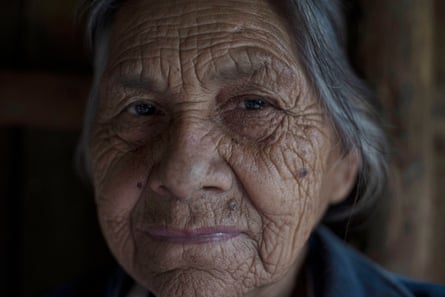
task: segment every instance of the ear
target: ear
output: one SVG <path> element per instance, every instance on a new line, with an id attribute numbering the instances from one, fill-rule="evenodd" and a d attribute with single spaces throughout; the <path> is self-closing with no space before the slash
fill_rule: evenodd
<path id="1" fill-rule="evenodd" d="M 331 152 L 331 156 L 329 158 L 328 170 L 324 180 L 324 186 L 325 196 L 330 204 L 335 204 L 345 200 L 355 183 L 358 171 L 359 163 L 359 155 L 357 151 L 351 149 L 347 154 L 342 156 L 335 152 Z"/>

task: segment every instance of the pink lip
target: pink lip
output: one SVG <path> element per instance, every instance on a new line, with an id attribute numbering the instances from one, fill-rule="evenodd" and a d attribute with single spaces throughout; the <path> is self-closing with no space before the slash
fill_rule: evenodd
<path id="1" fill-rule="evenodd" d="M 212 227 L 193 229 L 176 229 L 161 227 L 155 227 L 144 229 L 144 233 L 154 239 L 165 241 L 175 242 L 180 243 L 207 243 L 212 242 L 225 241 L 235 237 L 242 233 L 236 229 L 232 227 L 227 227 L 223 226 L 221 227 Z"/>

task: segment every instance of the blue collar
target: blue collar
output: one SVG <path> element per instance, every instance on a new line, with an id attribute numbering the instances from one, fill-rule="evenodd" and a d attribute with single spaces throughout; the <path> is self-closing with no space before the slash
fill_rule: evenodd
<path id="1" fill-rule="evenodd" d="M 346 244 L 325 227 L 319 226 L 313 234 L 309 242 L 308 263 L 307 268 L 312 279 L 313 289 L 315 297 L 360 297 L 364 296 L 375 297 L 415 297 L 406 287 L 402 285 L 398 278 L 365 258 Z"/>

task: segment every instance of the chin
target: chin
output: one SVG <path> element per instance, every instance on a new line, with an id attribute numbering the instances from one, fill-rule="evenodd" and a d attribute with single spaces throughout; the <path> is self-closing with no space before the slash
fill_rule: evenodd
<path id="1" fill-rule="evenodd" d="M 134 278 L 143 286 L 149 289 L 156 297 L 182 297 L 186 296 L 201 297 L 215 296 L 222 297 L 232 297 L 245 296 L 247 292 L 253 289 L 254 285 L 253 280 L 248 279 L 248 275 L 242 277 L 235 277 L 229 273 L 213 270 L 201 270 L 193 268 L 182 268 L 157 274 L 150 273 L 149 275 L 135 275 Z"/>
<path id="2" fill-rule="evenodd" d="M 236 238 L 222 241 L 186 244 L 182 243 L 157 241 L 146 237 L 140 242 L 136 241 L 134 257 L 126 263 L 121 263 L 133 278 L 141 285 L 158 297 L 208 296 L 231 297 L 244 296 L 258 286 L 258 272 L 262 271 L 258 254 L 251 241 L 247 236 L 237 236 Z"/>

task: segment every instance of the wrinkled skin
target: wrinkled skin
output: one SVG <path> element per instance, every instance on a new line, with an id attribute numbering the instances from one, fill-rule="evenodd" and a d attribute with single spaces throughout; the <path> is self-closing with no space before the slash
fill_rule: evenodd
<path id="1" fill-rule="evenodd" d="M 339 157 L 339 144 L 301 69 L 291 33 L 285 19 L 266 1 L 252 0 L 230 1 L 212 0 L 154 1 L 130 0 L 119 10 L 113 24 L 108 63 L 101 81 L 98 111 L 92 133 L 91 148 L 92 168 L 99 218 L 105 237 L 114 255 L 131 276 L 158 296 L 290 296 L 295 290 L 307 240 L 329 204 L 339 201 L 345 196 L 353 183 L 357 165 L 355 156 Z M 190 232 L 216 229 L 229 230 L 233 236 L 202 241 L 178 241 L 153 236 L 152 230 Z"/>

